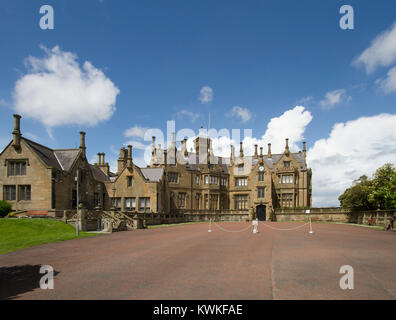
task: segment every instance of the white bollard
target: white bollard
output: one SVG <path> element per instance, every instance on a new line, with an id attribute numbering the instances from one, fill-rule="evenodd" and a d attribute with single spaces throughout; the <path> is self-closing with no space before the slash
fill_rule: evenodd
<path id="1" fill-rule="evenodd" d="M 258 219 L 254 220 L 252 222 L 253 228 L 254 226 L 253 230 L 253 234 L 257 234 L 258 232 Z"/>
<path id="2" fill-rule="evenodd" d="M 210 218 L 209 228 L 208 232 L 211 233 L 212 232 L 211 227 L 211 220 Z"/>
<path id="3" fill-rule="evenodd" d="M 311 234 L 315 233 L 314 232 L 312 229 L 311 216 L 309 219 L 310 229 L 309 233 Z"/>

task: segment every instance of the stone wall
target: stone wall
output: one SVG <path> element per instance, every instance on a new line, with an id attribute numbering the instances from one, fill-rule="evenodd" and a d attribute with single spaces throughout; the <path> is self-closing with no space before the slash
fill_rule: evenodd
<path id="1" fill-rule="evenodd" d="M 294 221 L 308 221 L 310 216 L 312 221 L 351 223 L 371 225 L 384 226 L 392 220 L 395 216 L 396 210 L 390 210 L 356 211 L 350 209 L 338 208 L 311 208 L 309 214 L 306 213 L 306 209 L 275 209 L 275 220 L 279 222 Z"/>

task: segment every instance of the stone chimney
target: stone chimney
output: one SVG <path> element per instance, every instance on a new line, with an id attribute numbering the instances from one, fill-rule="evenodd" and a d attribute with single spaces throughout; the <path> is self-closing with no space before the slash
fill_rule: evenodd
<path id="1" fill-rule="evenodd" d="M 233 164 L 235 154 L 234 145 L 232 144 L 229 146 L 231 147 L 230 158 L 230 163 Z"/>
<path id="2" fill-rule="evenodd" d="M 101 158 L 102 160 L 101 155 L 103 154 L 99 153 L 96 155 L 98 156 L 98 160 L 97 165 L 100 166 L 101 164 Z"/>
<path id="3" fill-rule="evenodd" d="M 254 159 L 258 159 L 258 145 L 256 144 L 253 146 L 255 147 L 254 158 Z"/>
<path id="4" fill-rule="evenodd" d="M 99 168 L 107 175 L 109 175 L 110 169 L 109 164 L 105 162 L 105 153 L 100 153 L 98 154 L 99 158 Z"/>
<path id="5" fill-rule="evenodd" d="M 268 154 L 267 155 L 268 159 L 271 159 L 272 158 L 271 147 L 271 143 L 268 143 Z"/>
<path id="6" fill-rule="evenodd" d="M 21 141 L 20 123 L 21 116 L 17 114 L 14 114 L 14 129 L 12 133 L 13 137 L 13 146 L 16 150 L 20 150 L 21 146 L 20 139 Z"/>
<path id="7" fill-rule="evenodd" d="M 244 157 L 243 148 L 243 143 L 241 140 L 240 145 L 240 157 L 243 158 Z"/>
<path id="8" fill-rule="evenodd" d="M 303 151 L 305 163 L 306 163 L 306 143 L 304 140 L 303 145 Z"/>
<path id="9" fill-rule="evenodd" d="M 263 163 L 264 160 L 263 155 L 263 147 L 260 147 L 260 163 Z"/>
<path id="10" fill-rule="evenodd" d="M 132 146 L 130 145 L 128 145 L 128 149 L 127 164 L 127 168 L 132 168 L 132 162 L 133 164 L 132 157 Z"/>
<path id="11" fill-rule="evenodd" d="M 152 156 L 155 156 L 156 154 L 155 140 L 155 136 L 152 136 Z"/>
<path id="12" fill-rule="evenodd" d="M 286 140 L 285 148 L 285 152 L 287 156 L 289 153 L 289 139 L 288 138 L 284 139 Z"/>
<path id="13" fill-rule="evenodd" d="M 124 147 L 121 147 L 120 150 L 119 158 L 118 159 L 118 163 L 117 174 L 120 174 L 124 168 L 125 167 L 126 157 L 125 158 L 126 154 L 125 151 L 126 151 Z"/>
<path id="14" fill-rule="evenodd" d="M 182 149 L 184 156 L 184 157 L 188 157 L 187 142 L 187 138 L 184 138 L 183 142 L 182 140 Z"/>

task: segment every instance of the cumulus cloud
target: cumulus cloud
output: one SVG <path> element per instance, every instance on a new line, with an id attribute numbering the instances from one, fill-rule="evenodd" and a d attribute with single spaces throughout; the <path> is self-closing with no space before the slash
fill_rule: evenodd
<path id="1" fill-rule="evenodd" d="M 203 86 L 200 91 L 200 95 L 199 99 L 204 105 L 204 103 L 208 103 L 212 101 L 214 93 L 212 88 L 208 86 Z"/>
<path id="2" fill-rule="evenodd" d="M 190 119 L 192 121 L 190 122 L 194 122 L 201 117 L 200 116 L 200 115 L 189 110 L 184 109 L 177 112 L 176 115 L 178 118 L 182 118 L 186 117 Z"/>
<path id="3" fill-rule="evenodd" d="M 387 94 L 391 93 L 396 92 L 396 67 L 393 67 L 388 73 L 386 78 L 384 79 L 379 79 L 378 78 L 377 83 L 383 91 L 383 92 Z"/>
<path id="4" fill-rule="evenodd" d="M 136 137 L 141 138 L 143 139 L 146 132 L 149 128 L 138 126 L 140 125 L 135 125 L 135 126 L 128 129 L 124 132 L 125 137 Z"/>
<path id="5" fill-rule="evenodd" d="M 294 152 L 300 150 L 298 143 L 304 139 L 304 133 L 307 126 L 312 120 L 312 114 L 302 106 L 297 106 L 292 109 L 288 110 L 278 117 L 272 118 L 268 124 L 266 131 L 262 138 L 262 142 L 259 144 L 265 145 L 271 142 L 272 152 L 275 153 L 280 153 L 284 151 L 285 139 L 289 137 L 289 144 L 290 150 Z"/>
<path id="6" fill-rule="evenodd" d="M 396 129 L 395 125 L 396 121 L 396 115 L 386 114 L 382 114 L 370 117 L 362 117 L 355 120 L 344 123 L 339 123 L 335 124 L 328 138 L 316 141 L 312 148 L 309 149 L 307 157 L 309 166 L 313 169 L 313 206 L 320 206 L 339 205 L 338 196 L 343 193 L 345 189 L 351 185 L 352 181 L 364 174 L 371 175 L 379 167 L 385 163 L 391 161 L 395 162 L 396 156 Z"/>
<path id="7" fill-rule="evenodd" d="M 225 115 L 228 117 L 234 117 L 238 119 L 243 123 L 245 123 L 251 119 L 252 117 L 251 113 L 250 112 L 247 108 L 245 108 L 238 106 L 234 106 L 230 111 L 230 112 Z"/>
<path id="8" fill-rule="evenodd" d="M 321 107 L 324 109 L 330 109 L 334 107 L 335 105 L 340 103 L 344 101 L 350 101 L 351 97 L 346 95 L 346 90 L 344 89 L 339 89 L 326 93 L 325 98 L 321 101 L 320 102 Z"/>
<path id="9" fill-rule="evenodd" d="M 129 141 L 125 142 L 126 147 L 128 145 L 132 145 L 134 149 L 143 150 L 145 150 L 148 146 L 144 144 L 141 142 L 135 140 Z"/>
<path id="10" fill-rule="evenodd" d="M 365 68 L 367 73 L 369 74 L 375 71 L 379 67 L 384 67 L 388 66 L 392 64 L 396 61 L 396 23 L 387 30 L 378 35 L 371 43 L 370 47 L 364 50 L 362 54 L 356 59 L 352 62 L 356 66 L 363 65 Z"/>
<path id="11" fill-rule="evenodd" d="M 81 67 L 77 61 L 78 57 L 74 53 L 62 51 L 58 46 L 48 49 L 42 46 L 46 56 L 41 58 L 33 57 L 26 58 L 27 73 L 16 82 L 13 93 L 15 111 L 26 117 L 37 119 L 48 128 L 55 126 L 71 124 L 90 125 L 96 125 L 100 122 L 110 119 L 116 109 L 116 98 L 120 91 L 114 84 L 103 72 L 92 65 L 89 61 L 85 61 Z"/>

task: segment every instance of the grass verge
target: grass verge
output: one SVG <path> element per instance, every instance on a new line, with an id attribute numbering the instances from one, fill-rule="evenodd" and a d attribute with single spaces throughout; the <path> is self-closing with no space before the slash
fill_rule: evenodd
<path id="1" fill-rule="evenodd" d="M 77 239 L 75 228 L 63 222 L 49 219 L 12 219 L 0 218 L 0 254 L 15 251 L 20 249 L 48 243 L 73 239 Z M 98 235 L 95 233 L 80 232 L 79 238 L 83 238 Z"/>

